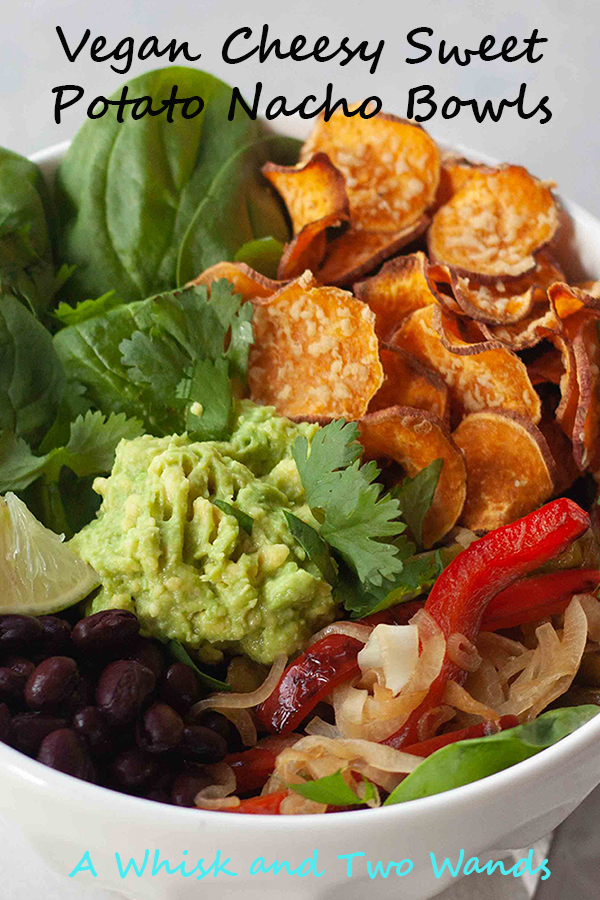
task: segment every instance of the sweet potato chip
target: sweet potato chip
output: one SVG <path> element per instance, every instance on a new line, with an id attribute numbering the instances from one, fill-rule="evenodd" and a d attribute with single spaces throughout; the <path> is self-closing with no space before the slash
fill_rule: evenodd
<path id="1" fill-rule="evenodd" d="M 572 437 L 579 396 L 579 392 L 576 369 L 576 363 L 573 342 L 562 335 L 552 335 L 550 340 L 561 353 L 564 372 L 561 376 L 559 383 L 561 399 L 555 413 L 556 419 L 565 434 L 570 438 Z"/>
<path id="2" fill-rule="evenodd" d="M 554 476 L 554 495 L 558 496 L 568 490 L 580 474 L 574 460 L 572 443 L 563 431 L 553 415 L 548 410 L 544 410 L 538 427 L 545 439 L 555 463 Z"/>
<path id="3" fill-rule="evenodd" d="M 281 414 L 289 417 L 311 415 L 358 419 L 366 412 L 369 402 L 383 382 L 383 370 L 379 359 L 377 338 L 374 329 L 374 315 L 369 308 L 347 292 L 332 287 L 318 287 L 312 274 L 308 272 L 268 299 L 255 302 L 253 321 L 255 343 L 250 351 L 249 382 L 252 399 L 259 403 L 273 405 Z"/>
<path id="4" fill-rule="evenodd" d="M 541 411 L 540 400 L 530 381 L 525 365 L 514 353 L 497 342 L 470 344 L 457 335 L 457 322 L 439 308 L 432 305 L 413 312 L 400 326 L 390 343 L 413 354 L 438 373 L 448 386 L 452 405 L 462 412 L 474 412 L 486 407 L 503 408 L 522 415 L 535 423 L 539 422 Z"/>
<path id="5" fill-rule="evenodd" d="M 440 540 L 455 524 L 461 512 L 466 494 L 466 472 L 463 457 L 442 421 L 431 413 L 406 407 L 397 406 L 365 415 L 360 422 L 360 439 L 365 449 L 365 457 L 373 459 L 389 459 L 398 463 L 411 478 L 436 459 L 442 458 L 444 462 L 432 505 L 425 518 L 423 530 L 423 543 L 427 548 Z"/>
<path id="6" fill-rule="evenodd" d="M 454 270 L 450 270 L 452 288 L 457 302 L 463 312 L 474 319 L 490 325 L 511 325 L 522 321 L 531 314 L 536 304 L 541 303 L 548 304 L 545 288 L 563 277 L 561 272 L 548 253 L 541 251 L 537 258 L 535 270 L 522 277 L 514 280 L 503 281 L 499 279 L 489 284 L 480 283 L 477 279 L 463 275 Z"/>
<path id="7" fill-rule="evenodd" d="M 585 310 L 600 317 L 600 298 L 594 294 L 595 289 L 593 284 L 591 285 L 592 291 L 571 286 L 561 281 L 557 281 L 548 287 L 548 295 L 556 310 L 558 316 L 563 320 Z"/>
<path id="8" fill-rule="evenodd" d="M 565 372 L 565 368 L 562 354 L 556 347 L 551 347 L 535 360 L 527 365 L 527 369 L 532 385 L 536 386 L 540 384 L 549 383 L 559 385 Z"/>
<path id="9" fill-rule="evenodd" d="M 304 165 L 287 167 L 268 162 L 262 168 L 262 173 L 276 189 L 283 199 L 291 219 L 294 235 L 300 233 L 305 226 L 327 217 L 338 224 L 349 219 L 349 206 L 344 177 L 324 152 L 314 154 Z"/>
<path id="10" fill-rule="evenodd" d="M 320 267 L 326 252 L 327 244 L 327 228 L 338 225 L 338 220 L 335 214 L 307 224 L 302 229 L 285 247 L 278 268 L 278 278 L 284 281 L 299 277 L 307 268 L 314 272 Z"/>
<path id="11" fill-rule="evenodd" d="M 583 471 L 588 468 L 595 474 L 600 468 L 600 347 L 597 320 L 592 317 L 582 320 L 573 340 L 573 347 L 575 358 L 575 367 L 578 386 L 578 400 L 572 435 L 574 460 L 579 469 Z"/>
<path id="12" fill-rule="evenodd" d="M 348 285 L 373 271 L 378 265 L 415 239 L 425 231 L 430 220 L 425 216 L 401 232 L 395 233 L 357 230 L 353 226 L 329 244 L 323 264 L 316 274 L 320 283 L 324 284 L 342 286 Z"/>
<path id="13" fill-rule="evenodd" d="M 395 406 L 411 407 L 427 411 L 436 415 L 447 425 L 449 424 L 450 410 L 449 406 L 448 389 L 442 379 L 415 357 L 396 347 L 384 344 L 379 351 L 384 373 L 384 382 L 372 399 L 368 409 L 369 413 Z"/>
<path id="14" fill-rule="evenodd" d="M 327 122 L 321 114 L 300 153 L 301 162 L 309 160 L 315 152 L 324 152 L 336 168 L 342 172 L 350 205 L 350 216 L 353 227 L 358 230 L 398 233 L 415 224 L 431 205 L 435 197 L 440 175 L 440 154 L 436 144 L 420 126 L 387 114 L 380 113 L 368 119 L 347 116 L 337 110 Z"/>
<path id="15" fill-rule="evenodd" d="M 355 284 L 353 289 L 356 296 L 371 307 L 376 317 L 375 329 L 380 340 L 385 341 L 395 333 L 402 319 L 417 309 L 436 302 L 436 297 L 427 278 L 427 259 L 421 251 L 414 254 L 396 258 L 387 262 L 377 274 L 366 280 Z"/>
<path id="16" fill-rule="evenodd" d="M 222 262 L 214 265 L 207 269 L 195 278 L 189 285 L 205 285 L 209 287 L 214 281 L 225 279 L 231 283 L 235 290 L 239 294 L 246 300 L 269 297 L 282 288 L 284 282 L 272 280 L 254 270 L 244 263 Z"/>
<path id="17" fill-rule="evenodd" d="M 462 525 L 476 531 L 489 531 L 507 524 L 527 514 L 550 498 L 554 490 L 554 460 L 543 436 L 530 420 L 501 410 L 487 409 L 467 416 L 453 433 L 454 440 L 464 453 L 467 471 L 467 496 L 460 520 Z"/>
<path id="18" fill-rule="evenodd" d="M 433 261 L 446 264 L 457 269 L 462 273 L 477 276 L 480 281 L 523 276 L 535 267 L 535 254 L 551 240 L 559 226 L 558 212 L 550 187 L 531 176 L 523 167 L 510 165 L 485 173 L 478 170 L 453 197 L 434 215 L 428 238 L 430 254 Z"/>
<path id="19" fill-rule="evenodd" d="M 490 326 L 481 322 L 481 329 L 487 339 L 500 341 L 509 348 L 515 351 L 523 350 L 534 346 L 544 339 L 561 330 L 560 322 L 553 308 L 549 307 L 546 302 L 535 306 L 529 316 L 513 325 Z"/>
<path id="20" fill-rule="evenodd" d="M 442 155 L 440 181 L 436 197 L 436 209 L 448 202 L 467 182 L 477 171 L 489 172 L 494 170 L 484 164 L 474 162 L 450 152 Z"/>

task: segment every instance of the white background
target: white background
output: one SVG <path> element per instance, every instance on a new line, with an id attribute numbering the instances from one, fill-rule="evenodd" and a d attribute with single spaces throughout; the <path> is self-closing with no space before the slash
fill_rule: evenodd
<path id="1" fill-rule="evenodd" d="M 113 73 L 110 62 L 92 62 L 88 48 L 95 36 L 105 35 L 110 50 L 127 35 L 139 42 L 155 34 L 163 45 L 171 39 L 187 40 L 193 54 L 203 54 L 197 65 L 236 85 L 250 98 L 257 80 L 264 82 L 264 99 L 284 93 L 294 105 L 311 92 L 321 99 L 328 80 L 334 84 L 334 96 L 355 99 L 374 94 L 382 98 L 386 110 L 405 116 L 409 87 L 432 83 L 441 102 L 454 93 L 462 99 L 515 99 L 522 81 L 527 83 L 527 108 L 533 109 L 545 94 L 554 117 L 547 125 L 539 124 L 540 114 L 524 122 L 514 109 L 507 109 L 498 123 L 477 124 L 469 108 L 447 122 L 439 114 L 426 126 L 435 136 L 450 143 L 460 143 L 508 161 L 525 164 L 535 175 L 555 180 L 561 192 L 600 216 L 600 88 L 599 69 L 600 7 L 595 0 L 457 0 L 295 0 L 160 0 L 96 0 L 92 3 L 61 0 L 0 0 L 0 145 L 27 154 L 72 136 L 84 119 L 86 106 L 98 94 L 109 94 L 125 80 L 163 62 L 135 60 L 129 74 Z M 234 29 L 248 25 L 257 36 L 265 23 L 269 24 L 271 38 L 280 37 L 285 49 L 294 35 L 302 32 L 312 41 L 326 33 L 335 45 L 346 35 L 352 44 L 368 39 L 371 51 L 382 38 L 386 43 L 376 74 L 369 74 L 368 65 L 357 60 L 342 68 L 335 62 L 328 63 L 279 61 L 273 58 L 260 65 L 255 59 L 232 67 L 221 60 L 221 44 Z M 69 882 L 63 882 L 36 864 L 20 838 L 0 824 L 0 896 L 15 900 L 43 896 L 47 900 L 102 900 L 109 895 Z M 530 36 L 535 27 L 549 41 L 540 47 L 544 58 L 537 64 L 475 61 L 465 67 L 437 62 L 438 41 L 475 49 L 483 36 L 492 33 L 500 42 L 513 33 L 519 40 Z M 418 55 L 406 42 L 407 32 L 422 25 L 434 29 L 432 58 L 418 65 L 407 65 L 405 57 Z M 63 124 L 55 125 L 53 86 L 79 83 L 85 90 L 84 100 L 65 112 Z M 88 27 L 91 37 L 74 64 L 68 61 L 54 28 L 60 24 L 72 48 L 77 45 Z M 598 818 L 597 801 L 586 820 L 574 818 L 577 832 L 590 836 L 590 822 Z M 571 900 L 578 900 L 574 873 L 563 884 Z M 491 895 L 489 880 L 484 888 Z"/>

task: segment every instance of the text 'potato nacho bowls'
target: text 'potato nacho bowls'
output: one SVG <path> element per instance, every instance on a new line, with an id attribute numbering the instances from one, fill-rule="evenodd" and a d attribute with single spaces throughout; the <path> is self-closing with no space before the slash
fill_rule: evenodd
<path id="1" fill-rule="evenodd" d="M 429 858 L 472 856 L 530 844 L 559 824 L 600 781 L 600 615 L 597 529 L 599 312 L 600 224 L 519 166 L 476 163 L 443 151 L 422 128 L 388 114 L 365 120 L 336 115 L 310 130 L 292 121 L 294 136 L 269 134 L 260 123 L 218 115 L 228 89 L 209 75 L 184 71 L 215 91 L 201 131 L 177 122 L 161 144 L 161 121 L 90 121 L 70 144 L 26 160 L 1 150 L 0 161 L 0 554 L 0 776 L 4 813 L 23 828 L 39 853 L 66 876 L 89 850 L 100 885 L 135 898 L 195 897 L 198 881 L 160 873 L 122 880 L 114 858 L 154 859 L 219 868 L 219 896 L 325 898 L 390 894 L 386 879 L 370 879 L 367 863 L 412 860 L 401 889 L 417 900 L 442 890 Z M 261 871 L 277 860 L 307 871 L 306 877 Z M 169 75 L 165 70 L 137 78 L 151 95 Z M 345 854 L 362 853 L 349 879 Z M 177 168 L 178 181 L 163 181 L 166 165 Z M 558 227 L 570 216 L 570 240 Z"/>

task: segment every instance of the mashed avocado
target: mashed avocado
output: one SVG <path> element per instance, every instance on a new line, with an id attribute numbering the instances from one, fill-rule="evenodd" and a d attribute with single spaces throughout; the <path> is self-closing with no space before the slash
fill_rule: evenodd
<path id="1" fill-rule="evenodd" d="M 258 662 L 269 663 L 280 653 L 292 654 L 302 649 L 310 635 L 334 618 L 335 608 L 331 588 L 291 534 L 283 510 L 289 510 L 307 522 L 314 524 L 290 450 L 298 434 L 311 439 L 317 426 L 293 423 L 271 410 L 243 400 L 231 440 L 224 442 L 192 442 L 185 434 L 158 438 L 148 435 L 120 443 L 111 476 L 95 479 L 94 488 L 103 498 L 97 518 L 72 539 L 70 546 L 97 570 L 103 585 L 90 605 L 89 613 L 112 607 L 128 609 L 137 614 L 145 634 L 164 639 L 176 639 L 200 652 L 206 661 L 217 661 L 225 649 L 245 653 Z M 213 505 L 216 498 L 254 519 L 250 535 L 243 530 L 236 517 Z"/>

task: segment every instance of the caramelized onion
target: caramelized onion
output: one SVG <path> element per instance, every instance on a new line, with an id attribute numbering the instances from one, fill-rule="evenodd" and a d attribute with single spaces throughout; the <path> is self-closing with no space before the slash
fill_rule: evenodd
<path id="1" fill-rule="evenodd" d="M 471 696 L 465 688 L 453 681 L 449 681 L 445 687 L 444 696 L 445 702 L 456 709 L 469 714 L 482 717 L 485 721 L 497 721 L 501 716 L 492 708 L 482 703 Z"/>
<path id="2" fill-rule="evenodd" d="M 449 636 L 447 644 L 447 653 L 449 660 L 460 668 L 469 672 L 475 672 L 481 664 L 482 658 L 478 651 L 476 646 L 463 635 L 455 632 Z"/>
<path id="3" fill-rule="evenodd" d="M 286 667 L 287 657 L 281 654 L 275 660 L 268 675 L 263 683 L 257 690 L 246 693 L 230 693 L 220 692 L 200 701 L 193 706 L 189 713 L 193 716 L 206 709 L 210 708 L 222 710 L 227 709 L 246 709 L 254 707 L 263 702 L 273 693 Z"/>
<path id="4" fill-rule="evenodd" d="M 332 634 L 342 634 L 351 637 L 364 643 L 368 640 L 373 630 L 373 626 L 369 626 L 355 622 L 349 622 L 342 621 L 335 622 L 325 627 L 315 634 L 310 640 L 308 645 L 309 647 L 318 641 Z"/>

